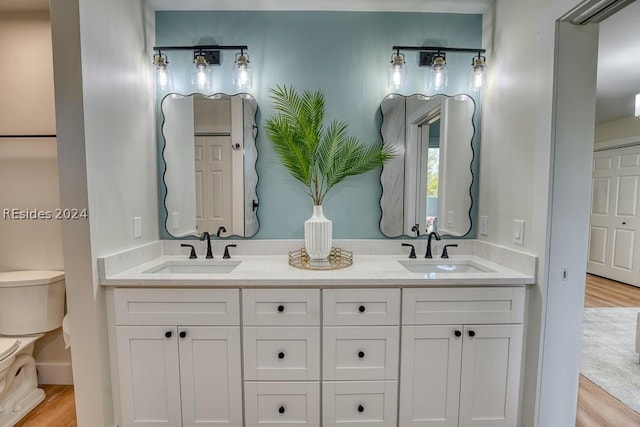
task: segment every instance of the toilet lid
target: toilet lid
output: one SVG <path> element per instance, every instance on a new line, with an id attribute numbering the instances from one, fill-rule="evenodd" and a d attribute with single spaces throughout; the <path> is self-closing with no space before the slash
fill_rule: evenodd
<path id="1" fill-rule="evenodd" d="M 18 339 L 12 338 L 0 338 L 0 362 L 15 352 L 19 345 Z"/>
<path id="2" fill-rule="evenodd" d="M 48 284 L 57 282 L 64 279 L 64 271 L 38 270 L 26 270 L 24 271 L 18 271 L 0 272 L 0 287 L 5 286 L 9 287 L 16 286 L 24 286 Z"/>

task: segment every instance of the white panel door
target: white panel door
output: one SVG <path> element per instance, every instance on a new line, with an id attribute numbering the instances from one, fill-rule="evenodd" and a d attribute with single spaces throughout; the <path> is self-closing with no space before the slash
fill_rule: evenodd
<path id="1" fill-rule="evenodd" d="M 231 136 L 195 136 L 195 171 L 196 193 L 196 229 L 201 233 L 205 231 L 214 232 L 221 226 L 232 232 L 232 185 Z"/>
<path id="2" fill-rule="evenodd" d="M 459 427 L 516 427 L 517 423 L 520 369 L 522 349 L 522 324 L 516 325 L 481 325 L 465 326 L 463 333 L 462 371 L 460 383 L 460 398 Z"/>
<path id="3" fill-rule="evenodd" d="M 180 402 L 180 380 L 178 354 L 177 333 L 176 327 L 152 326 L 120 326 L 116 328 L 119 377 L 122 408 L 122 427 L 140 426 L 149 427 L 173 427 L 182 426 Z"/>
<path id="4" fill-rule="evenodd" d="M 462 326 L 443 325 L 441 326 L 406 326 L 402 328 L 402 343 L 400 375 L 400 399 L 399 426 L 406 427 L 457 427 L 459 402 L 461 361 L 462 355 Z"/>
<path id="5" fill-rule="evenodd" d="M 637 285 L 640 279 L 640 252 L 637 248 L 640 236 L 639 203 L 638 197 L 640 192 L 640 145 L 596 152 L 594 153 L 588 260 L 587 269 L 589 273 L 598 275 L 626 283 Z"/>
<path id="6" fill-rule="evenodd" d="M 242 403 L 240 353 L 240 327 L 190 327 L 178 327 L 181 386 L 182 396 L 182 411 L 183 427 L 215 427 L 226 426 L 233 427 L 242 425 Z"/>

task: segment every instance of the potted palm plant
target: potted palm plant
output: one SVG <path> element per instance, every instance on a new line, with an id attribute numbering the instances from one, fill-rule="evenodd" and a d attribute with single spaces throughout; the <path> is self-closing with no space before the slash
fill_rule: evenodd
<path id="1" fill-rule="evenodd" d="M 386 160 L 394 156 L 393 149 L 380 143 L 369 145 L 361 143 L 358 138 L 348 133 L 346 121 L 334 120 L 325 128 L 325 99 L 322 92 L 306 90 L 300 94 L 293 88 L 284 86 L 269 90 L 277 113 L 266 121 L 266 129 L 275 151 L 284 166 L 292 176 L 305 186 L 305 191 L 313 202 L 313 215 L 305 223 L 305 248 L 311 260 L 322 260 L 327 258 L 331 249 L 332 223 L 322 213 L 322 203 L 329 190 L 348 177 L 364 173 L 381 166 Z"/>

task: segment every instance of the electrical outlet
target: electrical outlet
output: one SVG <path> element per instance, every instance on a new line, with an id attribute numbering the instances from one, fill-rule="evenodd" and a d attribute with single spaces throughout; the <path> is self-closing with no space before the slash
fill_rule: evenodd
<path id="1" fill-rule="evenodd" d="M 142 237 L 142 218 L 140 217 L 134 217 L 133 220 L 133 230 L 134 238 L 138 238 Z"/>
<path id="2" fill-rule="evenodd" d="M 172 220 L 172 227 L 174 230 L 179 229 L 180 224 L 179 219 L 179 213 L 177 212 L 172 212 L 171 216 Z"/>
<path id="3" fill-rule="evenodd" d="M 454 211 L 448 211 L 447 214 L 447 226 L 449 227 L 453 227 L 454 219 Z"/>
<path id="4" fill-rule="evenodd" d="M 482 235 L 487 236 L 488 234 L 488 216 L 480 216 L 479 227 L 479 234 Z"/>
<path id="5" fill-rule="evenodd" d="M 525 222 L 522 220 L 514 220 L 513 229 L 513 242 L 520 245 L 524 245 L 524 236 Z"/>

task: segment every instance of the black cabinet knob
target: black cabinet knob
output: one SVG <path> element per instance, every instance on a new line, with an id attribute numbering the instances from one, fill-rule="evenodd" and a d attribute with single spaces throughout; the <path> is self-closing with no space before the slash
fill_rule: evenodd
<path id="1" fill-rule="evenodd" d="M 469 337 L 474 337 L 476 334 L 477 333 L 473 330 L 469 330 L 468 333 Z"/>
<path id="2" fill-rule="evenodd" d="M 165 333 L 165 337 L 167 338 L 171 338 L 172 334 L 172 331 L 166 331 Z"/>
<path id="3" fill-rule="evenodd" d="M 462 332 L 458 330 L 456 330 L 455 329 L 454 334 L 456 337 L 460 337 L 462 334 Z"/>
<path id="4" fill-rule="evenodd" d="M 277 310 L 277 311 L 281 313 L 284 312 L 285 308 L 284 305 L 278 305 Z"/>
<path id="5" fill-rule="evenodd" d="M 187 332 L 185 331 L 181 331 L 179 334 L 180 338 L 185 338 L 187 336 Z"/>
<path id="6" fill-rule="evenodd" d="M 358 309 L 360 313 L 364 313 L 366 311 L 366 307 L 364 305 L 360 305 Z"/>
<path id="7" fill-rule="evenodd" d="M 278 411 L 280 414 L 284 414 L 285 412 L 285 408 L 284 406 L 280 406 L 278 410 Z"/>
<path id="8" fill-rule="evenodd" d="M 280 359 L 284 359 L 285 357 L 285 353 L 283 352 L 279 352 L 277 356 Z"/>
<path id="9" fill-rule="evenodd" d="M 363 405 L 358 405 L 357 409 L 360 413 L 364 412 L 364 408 Z"/>
<path id="10" fill-rule="evenodd" d="M 365 352 L 363 351 L 359 351 L 358 353 L 358 357 L 361 359 L 365 357 Z"/>

